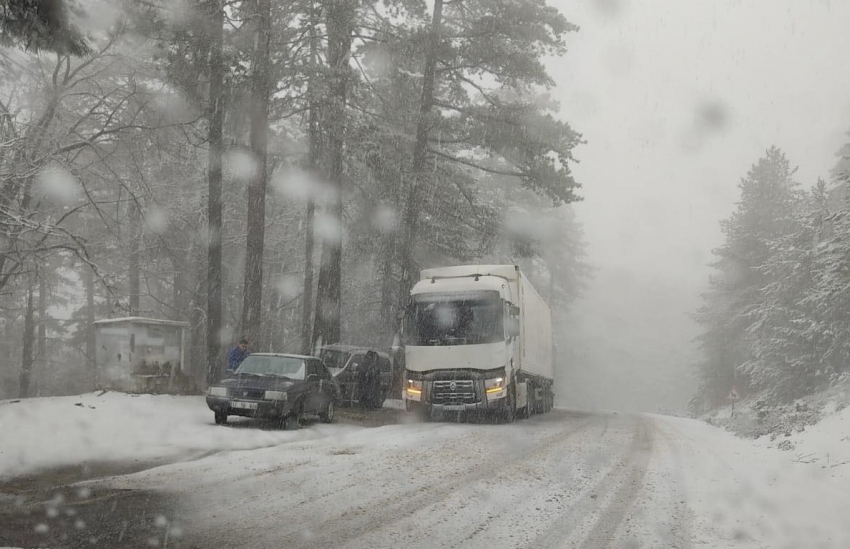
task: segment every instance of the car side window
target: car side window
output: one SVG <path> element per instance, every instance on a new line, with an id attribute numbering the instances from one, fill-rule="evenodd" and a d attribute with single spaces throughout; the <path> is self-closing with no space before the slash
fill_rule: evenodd
<path id="1" fill-rule="evenodd" d="M 332 377 L 327 369 L 324 364 L 318 363 L 317 362 L 317 367 L 320 378 L 326 380 L 330 380 Z"/>
<path id="2" fill-rule="evenodd" d="M 317 362 L 310 360 L 307 365 L 307 375 L 308 379 L 310 375 L 319 375 Z"/>
<path id="3" fill-rule="evenodd" d="M 350 371 L 356 371 L 362 363 L 364 358 L 364 354 L 357 354 L 352 357 L 349 367 Z"/>

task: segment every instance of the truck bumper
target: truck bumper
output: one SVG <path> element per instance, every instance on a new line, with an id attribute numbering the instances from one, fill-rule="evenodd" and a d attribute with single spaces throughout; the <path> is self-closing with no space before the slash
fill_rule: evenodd
<path id="1" fill-rule="evenodd" d="M 481 402 L 460 404 L 435 404 L 427 403 L 436 413 L 444 412 L 483 412 L 503 410 L 507 408 L 508 398 L 501 398 L 494 401 L 481 400 Z"/>
<path id="2" fill-rule="evenodd" d="M 440 370 L 423 373 L 413 372 L 406 372 L 407 379 L 421 382 L 421 396 L 417 399 L 410 399 L 411 404 L 415 406 L 423 406 L 438 413 L 443 412 L 449 413 L 466 412 L 489 412 L 505 410 L 508 405 L 507 395 L 495 399 L 489 398 L 486 392 L 485 382 L 489 379 L 506 376 L 503 368 L 487 371 L 461 370 Z M 409 399 L 405 390 L 405 399 Z"/>

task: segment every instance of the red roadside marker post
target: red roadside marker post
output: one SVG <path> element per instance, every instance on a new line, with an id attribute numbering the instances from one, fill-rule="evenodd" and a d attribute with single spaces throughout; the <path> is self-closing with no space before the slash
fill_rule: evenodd
<path id="1" fill-rule="evenodd" d="M 735 405 L 735 401 L 739 400 L 739 396 L 736 387 L 733 385 L 730 390 L 729 394 L 726 399 L 732 401 L 732 409 L 731 413 L 734 418 Z"/>

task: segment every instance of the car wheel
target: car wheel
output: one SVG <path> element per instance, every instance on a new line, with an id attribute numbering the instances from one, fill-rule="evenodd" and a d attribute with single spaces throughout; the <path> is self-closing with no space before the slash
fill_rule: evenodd
<path id="1" fill-rule="evenodd" d="M 215 412 L 215 423 L 218 425 L 228 424 L 227 423 L 228 414 L 224 412 Z"/>
<path id="2" fill-rule="evenodd" d="M 302 420 L 303 412 L 303 402 L 289 414 L 285 417 L 283 425 L 285 430 L 295 430 L 300 428 Z"/>
<path id="3" fill-rule="evenodd" d="M 334 419 L 335 412 L 334 401 L 329 401 L 325 412 L 320 414 L 319 413 L 320 420 L 324 423 L 332 423 Z"/>

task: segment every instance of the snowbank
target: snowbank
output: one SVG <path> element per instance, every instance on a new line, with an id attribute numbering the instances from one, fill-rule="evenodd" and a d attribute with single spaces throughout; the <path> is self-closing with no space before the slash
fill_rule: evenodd
<path id="1" fill-rule="evenodd" d="M 798 463 L 812 464 L 831 471 L 845 478 L 850 478 L 850 408 L 844 408 L 800 432 L 794 433 L 787 437 L 779 437 L 774 440 L 770 437 L 761 437 L 757 442 L 760 446 L 775 447 L 789 451 L 791 459 Z"/>
<path id="2" fill-rule="evenodd" d="M 655 417 L 660 436 L 657 449 L 661 459 L 653 463 L 655 475 L 679 477 L 677 482 L 689 506 L 695 538 L 712 547 L 756 548 L 769 547 L 850 547 L 850 527 L 845 519 L 850 497 L 850 464 L 826 470 L 816 462 L 800 461 L 795 454 L 768 447 L 769 437 L 755 441 L 743 439 L 706 424 L 682 419 Z M 833 452 L 840 443 L 849 446 L 849 442 L 841 442 L 839 435 L 847 430 L 847 414 L 841 414 L 790 438 L 798 439 L 801 447 L 821 442 Z"/>
<path id="3" fill-rule="evenodd" d="M 267 447 L 294 441 L 321 438 L 345 430 L 354 430 L 358 427 L 316 425 L 296 431 L 257 428 L 256 423 L 234 419 L 232 428 L 216 426 L 202 396 L 132 395 L 111 392 L 100 395 L 92 393 L 73 397 L 54 397 L 0 402 L 0 479 L 23 475 L 49 468 L 95 462 L 122 461 L 173 461 L 194 458 L 222 450 L 240 450 Z"/>

